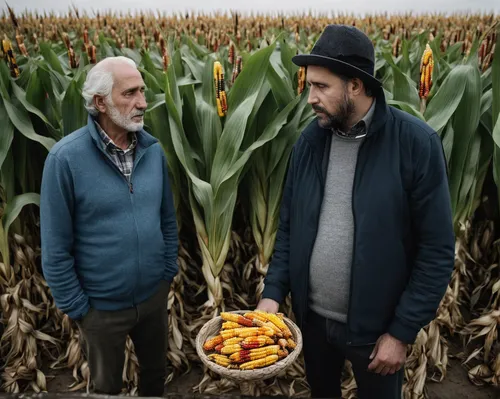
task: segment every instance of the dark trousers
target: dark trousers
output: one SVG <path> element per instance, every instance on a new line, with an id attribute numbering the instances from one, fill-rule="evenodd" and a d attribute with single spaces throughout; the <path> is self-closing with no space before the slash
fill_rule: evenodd
<path id="1" fill-rule="evenodd" d="M 392 375 L 383 376 L 368 370 L 368 365 L 372 362 L 369 358 L 375 345 L 357 346 L 347 346 L 346 341 L 346 325 L 325 318 L 309 310 L 309 314 L 303 329 L 303 347 L 306 375 L 311 390 L 312 398 L 341 398 L 341 376 L 345 360 L 348 359 L 352 364 L 354 375 L 357 385 L 359 399 L 400 399 L 402 395 L 402 387 L 404 375 L 404 368 Z"/>
<path id="2" fill-rule="evenodd" d="M 160 285 L 160 289 L 149 299 L 133 308 L 117 311 L 103 311 L 92 308 L 89 312 L 81 321 L 77 323 L 85 341 L 85 347 L 91 375 L 94 385 L 95 393 L 114 395 L 119 394 L 123 387 L 122 375 L 125 359 L 125 346 L 127 334 L 132 338 L 140 369 L 138 392 L 139 396 L 162 396 L 164 392 L 164 384 L 166 373 L 166 356 L 168 333 L 167 301 L 170 284 L 165 281 Z"/>

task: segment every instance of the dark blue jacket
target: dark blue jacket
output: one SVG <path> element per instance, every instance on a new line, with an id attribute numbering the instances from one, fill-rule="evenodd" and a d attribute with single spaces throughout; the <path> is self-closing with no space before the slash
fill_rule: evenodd
<path id="1" fill-rule="evenodd" d="M 166 157 L 158 140 L 143 130 L 139 132 L 130 186 L 106 151 L 93 121 L 89 116 L 88 125 L 65 137 L 52 148 L 45 162 L 41 191 L 41 235 L 43 272 L 58 307 L 74 319 L 81 319 L 91 307 L 101 310 L 115 310 L 129 308 L 149 298 L 158 288 L 162 280 L 171 281 L 177 273 L 178 236 L 174 205 L 168 177 Z"/>
<path id="2" fill-rule="evenodd" d="M 383 93 L 379 93 L 375 113 L 367 135 L 359 150 L 353 187 L 352 206 L 355 226 L 348 320 L 348 345 L 362 345 L 375 343 L 382 334 L 388 333 L 406 343 L 413 343 L 419 330 L 432 320 L 447 287 L 453 269 L 455 240 L 445 159 L 440 138 L 427 124 L 412 116 L 386 104 Z M 283 194 L 279 225 L 273 257 L 265 281 L 264 298 L 271 298 L 281 303 L 287 294 L 291 292 L 293 311 L 299 325 L 303 326 L 308 309 L 309 270 L 310 260 L 317 232 L 331 141 L 331 131 L 320 128 L 315 118 L 303 132 L 293 149 Z"/>

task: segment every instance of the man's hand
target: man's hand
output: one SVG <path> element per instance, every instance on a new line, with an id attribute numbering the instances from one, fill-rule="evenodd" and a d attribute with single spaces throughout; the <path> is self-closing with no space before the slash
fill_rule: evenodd
<path id="1" fill-rule="evenodd" d="M 407 348 L 406 344 L 405 344 L 388 334 L 384 334 L 378 339 L 374 349 L 370 357 L 372 361 L 368 367 L 369 370 L 381 375 L 385 376 L 389 374 L 393 374 L 400 370 L 404 366 L 406 358 Z"/>
<path id="2" fill-rule="evenodd" d="M 265 298 L 260 300 L 256 308 L 257 310 L 261 310 L 270 313 L 277 313 L 279 309 L 279 303 L 273 300 L 268 298 Z"/>

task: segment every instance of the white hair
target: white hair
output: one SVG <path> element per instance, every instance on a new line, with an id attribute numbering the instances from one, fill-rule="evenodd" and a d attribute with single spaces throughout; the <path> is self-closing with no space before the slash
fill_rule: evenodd
<path id="1" fill-rule="evenodd" d="M 94 96 L 97 95 L 103 96 L 110 100 L 114 81 L 113 69 L 112 67 L 116 65 L 130 65 L 137 69 L 135 62 L 131 59 L 123 56 L 117 56 L 115 57 L 109 57 L 104 59 L 95 65 L 88 73 L 82 91 L 82 95 L 85 101 L 85 107 L 91 116 L 96 116 L 99 112 L 94 104 Z"/>

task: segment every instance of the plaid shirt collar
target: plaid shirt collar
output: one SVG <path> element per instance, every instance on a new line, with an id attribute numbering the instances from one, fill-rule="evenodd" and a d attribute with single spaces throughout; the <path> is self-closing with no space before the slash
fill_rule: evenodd
<path id="1" fill-rule="evenodd" d="M 96 120 L 95 122 L 96 126 L 102 140 L 104 144 L 106 150 L 110 152 L 110 153 L 121 152 L 125 154 L 135 149 L 137 145 L 137 136 L 135 132 L 129 132 L 129 137 L 130 143 L 128 147 L 124 150 L 117 146 L 113 141 L 106 133 L 102 128 Z"/>

